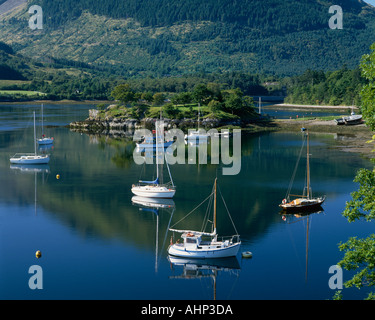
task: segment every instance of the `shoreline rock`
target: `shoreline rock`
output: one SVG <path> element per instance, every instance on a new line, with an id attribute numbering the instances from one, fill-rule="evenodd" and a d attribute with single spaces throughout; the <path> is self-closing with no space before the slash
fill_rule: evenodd
<path id="1" fill-rule="evenodd" d="M 156 118 L 145 118 L 141 120 L 107 117 L 104 119 L 100 119 L 99 114 L 99 110 L 93 109 L 89 109 L 89 116 L 86 120 L 73 122 L 69 124 L 69 128 L 79 131 L 94 133 L 104 133 L 111 130 L 132 131 L 141 128 L 154 129 Z M 196 128 L 198 125 L 197 120 L 188 118 L 180 119 L 172 119 L 164 118 L 165 128 L 167 129 L 178 128 L 184 130 L 191 128 Z M 208 130 L 212 128 L 216 128 L 222 126 L 241 126 L 241 119 L 231 120 L 223 120 L 206 118 L 199 122 L 199 126 Z"/>

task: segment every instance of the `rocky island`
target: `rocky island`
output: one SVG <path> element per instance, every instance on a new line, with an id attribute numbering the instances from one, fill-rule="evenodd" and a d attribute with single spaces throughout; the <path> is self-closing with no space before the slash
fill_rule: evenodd
<path id="1" fill-rule="evenodd" d="M 140 119 L 128 118 L 121 116 L 117 117 L 108 115 L 108 114 L 103 117 L 99 110 L 95 109 L 89 109 L 89 117 L 83 121 L 69 123 L 70 128 L 79 131 L 94 133 L 100 133 L 105 134 L 114 131 L 132 131 L 138 128 L 153 128 L 155 121 L 159 118 L 155 117 L 147 117 Z M 208 117 L 201 120 L 190 118 L 175 119 L 163 118 L 167 128 L 179 128 L 184 130 L 190 128 L 194 128 L 198 126 L 208 130 L 208 129 L 226 126 L 234 127 L 240 127 L 242 122 L 241 119 L 221 119 Z M 117 107 L 115 105 L 111 105 L 106 109 L 110 110 Z"/>
<path id="2" fill-rule="evenodd" d="M 247 124 L 260 119 L 260 115 L 255 110 L 252 97 L 244 95 L 240 89 L 228 89 L 222 90 L 216 85 L 197 84 L 192 92 L 185 92 L 178 94 L 157 93 L 153 94 L 134 92 L 127 83 L 116 87 L 111 94 L 117 102 L 108 106 L 100 105 L 89 111 L 89 117 L 84 121 L 71 123 L 70 127 L 77 130 L 99 133 L 114 130 L 128 131 L 139 127 L 152 128 L 156 119 L 163 118 L 168 128 L 178 128 L 183 130 L 200 127 L 207 129 L 229 126 L 243 127 Z"/>

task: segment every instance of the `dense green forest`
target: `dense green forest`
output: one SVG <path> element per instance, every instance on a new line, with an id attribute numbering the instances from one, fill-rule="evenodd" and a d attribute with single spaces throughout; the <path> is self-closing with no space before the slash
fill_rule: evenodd
<path id="1" fill-rule="evenodd" d="M 353 105 L 360 106 L 360 94 L 362 87 L 368 82 L 361 76 L 361 72 L 359 68 L 351 70 L 344 67 L 339 70 L 328 72 L 308 70 L 301 75 L 292 78 L 284 79 L 283 83 L 288 86 L 288 95 L 285 99 L 285 103 L 316 105 Z"/>
<path id="2" fill-rule="evenodd" d="M 306 69 L 332 71 L 339 69 L 345 64 L 351 69 L 357 66 L 362 55 L 368 52 L 369 44 L 375 41 L 375 9 L 358 0 L 342 0 L 338 1 L 318 0 L 287 1 L 275 0 L 209 0 L 205 1 L 189 0 L 61 0 L 57 1 L 37 0 L 32 2 L 43 7 L 43 30 L 33 32 L 27 26 L 28 12 L 21 10 L 4 16 L 0 40 L 12 46 L 15 51 L 42 61 L 50 54 L 54 58 L 80 62 L 95 67 L 109 69 L 126 77 L 158 77 L 188 75 L 199 73 L 216 73 L 237 72 L 288 76 L 302 74 Z M 332 16 L 327 9 L 332 5 L 340 5 L 344 13 L 344 29 L 331 31 L 327 23 Z"/>
<path id="3" fill-rule="evenodd" d="M 8 82 L 0 87 L 0 89 L 37 91 L 46 93 L 45 99 L 59 100 L 63 99 L 82 100 L 104 100 L 111 99 L 111 92 L 117 85 L 127 82 L 135 92 L 149 92 L 153 94 L 158 92 L 177 93 L 192 91 L 198 83 L 204 84 L 215 83 L 219 85 L 221 89 L 233 89 L 238 88 L 246 95 L 267 95 L 269 91 L 261 84 L 264 80 L 269 78 L 254 74 L 235 72 L 219 74 L 207 74 L 203 73 L 188 76 L 155 78 L 151 77 L 143 78 L 125 78 L 120 75 L 113 74 L 111 69 L 90 66 L 90 65 L 64 59 L 57 59 L 50 57 L 44 57 L 44 63 L 14 53 L 12 48 L 0 41 L 0 80 L 24 80 L 20 82 Z"/>
<path id="4" fill-rule="evenodd" d="M 363 2 L 348 0 L 326 1 L 299 0 L 297 5 L 295 1 L 271 0 L 208 0 L 204 1 L 194 0 L 108 0 L 62 0 L 58 1 L 40 0 L 39 3 L 47 15 L 52 17 L 51 22 L 51 27 L 57 27 L 69 20 L 78 18 L 85 9 L 93 14 L 104 15 L 113 18 L 133 18 L 145 26 L 169 26 L 182 21 L 205 21 L 229 23 L 232 29 L 230 33 L 238 38 L 242 37 L 241 33 L 247 32 L 238 28 L 239 25 L 258 29 L 260 35 L 277 34 L 283 34 L 293 32 L 317 30 L 327 26 L 328 7 L 333 4 L 340 5 L 347 15 L 346 24 L 357 29 L 364 28 L 364 22 L 358 16 L 364 6 Z M 210 32 L 220 34 L 223 30 L 214 28 Z M 284 19 L 292 14 L 299 17 L 299 19 Z"/>
<path id="5" fill-rule="evenodd" d="M 197 73 L 183 76 L 151 77 L 140 78 L 136 77 L 124 77 L 120 74 L 114 74 L 112 70 L 65 59 L 58 59 L 50 57 L 44 57 L 44 62 L 36 61 L 18 54 L 9 46 L 0 41 L 0 90 L 20 90 L 41 92 L 45 94 L 37 99 L 60 100 L 64 99 L 77 100 L 110 100 L 115 98 L 112 94 L 115 87 L 124 84 L 128 85 L 132 92 L 138 92 L 138 98 L 142 95 L 152 97 L 158 93 L 163 93 L 166 98 L 173 99 L 176 104 L 190 103 L 195 101 L 191 96 L 198 84 L 206 86 L 218 102 L 223 106 L 224 100 L 217 95 L 222 90 L 240 90 L 242 96 L 260 96 L 287 94 L 284 102 L 300 104 L 343 105 L 360 105 L 360 91 L 366 80 L 362 77 L 358 68 L 349 69 L 345 66 L 338 70 L 326 72 L 322 71 L 308 70 L 300 75 L 289 77 L 278 77 L 270 75 L 239 72 L 207 73 Z M 4 93 L 0 95 L 0 100 L 28 100 L 29 96 L 10 95 Z M 190 100 L 186 100 L 189 94 Z"/>

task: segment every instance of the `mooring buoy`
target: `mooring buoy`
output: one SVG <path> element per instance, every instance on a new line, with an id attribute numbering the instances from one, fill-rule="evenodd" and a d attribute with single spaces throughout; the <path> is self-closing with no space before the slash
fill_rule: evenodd
<path id="1" fill-rule="evenodd" d="M 242 252 L 242 257 L 245 258 L 252 258 L 252 252 L 248 251 L 244 251 L 246 252 Z"/>

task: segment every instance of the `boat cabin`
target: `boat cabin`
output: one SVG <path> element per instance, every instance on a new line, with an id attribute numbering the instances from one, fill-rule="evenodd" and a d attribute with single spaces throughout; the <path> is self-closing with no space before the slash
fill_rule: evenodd
<path id="1" fill-rule="evenodd" d="M 188 250 L 195 250 L 200 249 L 209 250 L 228 247 L 232 244 L 232 241 L 227 240 L 223 241 L 217 241 L 216 234 L 215 236 L 206 234 L 202 234 L 190 232 L 186 232 L 181 235 L 181 237 L 184 241 L 183 246 Z M 203 240 L 201 237 L 205 235 L 211 237 L 211 239 L 209 240 Z"/>
<path id="2" fill-rule="evenodd" d="M 195 249 L 199 247 L 201 243 L 202 239 L 202 236 L 198 234 L 195 234 L 190 232 L 186 232 L 182 234 L 181 237 L 184 241 L 184 246 L 187 248 Z"/>

